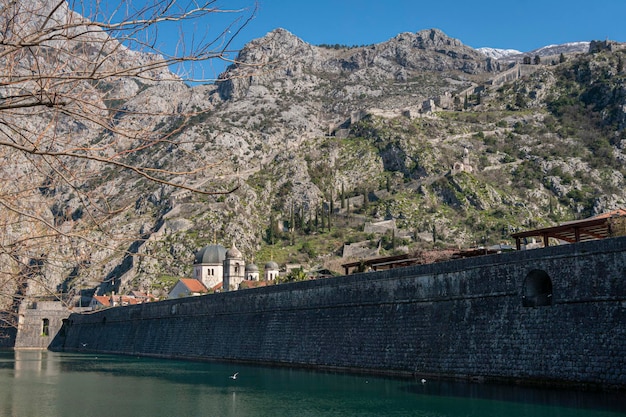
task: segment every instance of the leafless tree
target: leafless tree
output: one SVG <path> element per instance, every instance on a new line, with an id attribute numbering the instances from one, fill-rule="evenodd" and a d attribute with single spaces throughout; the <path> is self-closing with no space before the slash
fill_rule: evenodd
<path id="1" fill-rule="evenodd" d="M 150 95 L 145 93 L 141 101 L 135 100 L 139 93 L 156 85 L 171 85 L 172 89 L 186 89 L 185 82 L 200 81 L 193 64 L 212 59 L 228 59 L 232 40 L 255 14 L 255 7 L 233 10 L 221 8 L 217 1 L 147 0 L 138 9 L 132 1 L 119 0 L 112 9 L 103 1 L 27 0 L 0 0 L 0 175 L 0 305 L 5 311 L 0 320 L 14 326 L 17 305 L 30 294 L 49 294 L 56 297 L 61 289 L 51 283 L 50 274 L 58 277 L 78 275 L 80 268 L 92 267 L 99 261 L 102 270 L 115 251 L 127 249 L 137 234 L 107 228 L 107 221 L 135 201 L 111 198 L 105 185 L 108 172 L 129 172 L 135 180 L 207 194 L 229 192 L 228 187 L 220 190 L 191 185 L 185 178 L 201 172 L 206 166 L 181 171 L 134 156 L 153 148 L 173 146 L 186 123 L 206 110 L 200 105 L 182 108 L 162 97 L 163 106 L 149 105 Z M 199 31 L 190 39 L 181 28 L 178 47 L 172 52 L 161 48 L 160 31 L 163 26 L 177 24 L 182 28 L 208 18 L 226 15 L 228 22 L 203 34 Z M 63 201 L 54 198 L 62 193 L 68 197 Z M 171 73 L 172 68 L 178 69 L 180 74 Z"/>

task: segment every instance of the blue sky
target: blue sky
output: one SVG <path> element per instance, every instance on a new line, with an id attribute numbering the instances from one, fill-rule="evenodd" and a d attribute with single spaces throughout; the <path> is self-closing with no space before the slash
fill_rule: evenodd
<path id="1" fill-rule="evenodd" d="M 241 48 L 245 43 L 279 27 L 286 29 L 310 44 L 332 44 L 361 45 L 383 42 L 401 32 L 416 32 L 423 29 L 437 28 L 467 45 L 477 48 L 485 46 L 507 49 L 515 49 L 525 52 L 548 45 L 568 42 L 609 39 L 626 42 L 626 0 L 583 1 L 579 0 L 480 0 L 476 1 L 460 0 L 385 0 L 257 0 L 258 8 L 255 18 L 240 33 L 233 44 L 234 49 Z M 204 21 L 186 25 L 187 38 L 200 32 L 211 34 L 236 15 L 208 15 Z M 220 0 L 215 3 L 223 8 L 254 7 L 254 0 Z M 179 33 L 169 28 L 162 31 L 160 41 L 172 49 Z M 213 62 L 214 69 L 218 71 L 224 66 Z M 130 2 L 140 4 L 148 0 L 136 0 Z M 178 1 L 184 3 L 189 0 Z"/>
<path id="2" fill-rule="evenodd" d="M 259 9 L 256 18 L 245 33 L 245 37 L 257 37 L 276 27 L 283 27 L 311 44 L 366 44 L 383 42 L 401 32 L 415 32 L 423 29 L 436 28 L 472 47 L 490 46 L 500 48 L 510 48 L 527 51 L 550 44 L 607 38 L 626 42 L 626 0 L 593 1 L 571 0 L 502 0 L 494 1 L 440 0 L 436 1 L 404 0 L 323 0 L 307 1 L 285 0 L 259 0 Z"/>

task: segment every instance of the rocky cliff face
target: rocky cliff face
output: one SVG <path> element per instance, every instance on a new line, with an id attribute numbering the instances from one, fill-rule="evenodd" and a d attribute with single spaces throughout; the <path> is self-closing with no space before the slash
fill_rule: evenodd
<path id="1" fill-rule="evenodd" d="M 43 215 L 66 235 L 82 232 L 70 245 L 49 245 L 49 253 L 63 259 L 56 268 L 45 267 L 46 287 L 69 294 L 139 289 L 168 290 L 168 279 L 190 275 L 194 251 L 215 240 L 227 246 L 234 242 L 247 259 L 261 265 L 270 259 L 328 266 L 340 255 L 343 243 L 372 239 L 371 245 L 392 251 L 402 244 L 413 250 L 425 246 L 464 246 L 505 242 L 510 231 L 589 215 L 626 205 L 624 166 L 626 160 L 624 51 L 619 49 L 568 57 L 567 62 L 517 72 L 435 29 L 401 34 L 384 43 L 354 48 L 310 45 L 281 28 L 249 43 L 215 85 L 189 87 L 164 70 L 147 77 L 111 77 L 89 87 L 111 116 L 108 128 L 71 118 L 58 125 L 58 134 L 72 143 L 106 144 L 101 151 L 126 165 L 148 167 L 155 173 L 174 172 L 168 182 L 206 191 L 235 191 L 222 195 L 204 195 L 149 180 L 130 170 L 122 170 L 92 161 L 68 164 L 73 170 L 88 169 L 90 174 L 65 183 L 50 169 L 32 179 L 32 202 L 43 208 Z M 363 223 L 394 218 L 403 241 L 390 243 L 391 236 L 364 234 Z M 494 85 L 492 81 L 504 70 L 516 72 L 509 83 Z M 131 51 L 120 49 L 119 65 L 135 57 Z M 27 165 L 4 166 L 4 179 Z M 159 141 L 156 146 L 137 146 L 148 138 Z M 99 205 L 108 207 L 107 216 L 96 215 Z M 10 235 L 17 239 L 24 229 L 15 228 Z M 137 135 L 116 135 L 112 129 Z"/>
<path id="2" fill-rule="evenodd" d="M 436 95 L 444 91 L 458 88 L 457 84 L 451 81 L 445 82 L 445 76 L 451 77 L 460 83 L 475 79 L 481 80 L 479 76 L 499 69 L 498 64 L 471 48 L 435 29 L 412 33 L 403 33 L 384 43 L 361 47 L 323 47 L 309 45 L 284 29 L 276 29 L 264 37 L 249 43 L 241 52 L 236 60 L 237 64 L 230 67 L 224 75 L 225 80 L 218 83 L 221 97 L 225 100 L 239 99 L 253 93 L 259 87 L 279 83 L 283 90 L 292 90 L 299 93 L 315 93 L 324 82 L 332 84 L 338 99 L 354 101 L 356 95 L 361 98 L 368 96 L 383 100 L 400 89 L 419 100 Z M 438 85 L 428 85 L 427 75 L 437 73 Z"/>

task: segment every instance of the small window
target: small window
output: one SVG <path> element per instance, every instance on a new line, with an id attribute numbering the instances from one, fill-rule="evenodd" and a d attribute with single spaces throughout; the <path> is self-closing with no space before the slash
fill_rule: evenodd
<path id="1" fill-rule="evenodd" d="M 42 321 L 42 336 L 49 336 L 49 319 L 45 318 Z"/>
<path id="2" fill-rule="evenodd" d="M 529 272 L 524 281 L 522 301 L 524 307 L 531 307 L 552 306 L 553 292 L 552 282 L 549 276 L 545 271 L 539 270 L 533 270 Z"/>

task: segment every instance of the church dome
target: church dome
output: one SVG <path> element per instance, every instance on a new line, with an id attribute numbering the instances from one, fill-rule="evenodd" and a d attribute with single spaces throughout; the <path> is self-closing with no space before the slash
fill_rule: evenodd
<path id="1" fill-rule="evenodd" d="M 234 244 L 233 245 L 226 253 L 226 258 L 242 258 L 243 256 L 241 252 L 236 248 Z"/>
<path id="2" fill-rule="evenodd" d="M 245 269 L 245 271 L 246 273 L 259 272 L 259 269 L 257 265 L 253 263 L 249 263 L 251 264 L 246 264 Z"/>
<path id="3" fill-rule="evenodd" d="M 208 246 L 198 251 L 195 255 L 195 260 L 194 264 L 221 264 L 224 260 L 226 256 L 226 248 L 221 245 L 217 244 L 213 244 Z"/>
<path id="4" fill-rule="evenodd" d="M 268 270 L 278 270 L 279 268 L 278 264 L 277 263 L 273 261 L 270 261 L 265 264 L 265 269 Z"/>

